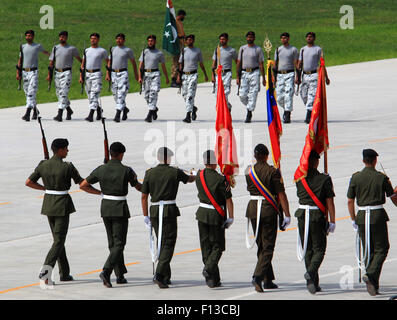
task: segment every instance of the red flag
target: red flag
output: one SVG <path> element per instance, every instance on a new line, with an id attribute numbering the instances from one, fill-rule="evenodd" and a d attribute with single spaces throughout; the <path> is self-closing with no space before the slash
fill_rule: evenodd
<path id="1" fill-rule="evenodd" d="M 233 176 L 238 173 L 238 162 L 236 148 L 236 143 L 233 131 L 231 115 L 226 100 L 222 78 L 222 66 L 219 64 L 217 71 L 218 87 L 217 94 L 216 109 L 217 113 L 215 127 L 217 135 L 216 136 L 216 140 L 215 153 L 217 157 L 217 161 L 222 173 L 223 173 L 232 187 L 235 183 Z"/>
<path id="2" fill-rule="evenodd" d="M 300 164 L 294 175 L 294 182 L 298 181 L 307 176 L 309 157 L 312 150 L 314 150 L 319 154 L 327 150 L 329 146 L 328 134 L 327 119 L 326 89 L 325 82 L 325 66 L 324 59 L 321 57 L 320 69 L 319 67 L 317 89 L 312 111 L 311 119 L 309 125 L 309 130 L 305 140 L 305 144 L 300 161 Z"/>

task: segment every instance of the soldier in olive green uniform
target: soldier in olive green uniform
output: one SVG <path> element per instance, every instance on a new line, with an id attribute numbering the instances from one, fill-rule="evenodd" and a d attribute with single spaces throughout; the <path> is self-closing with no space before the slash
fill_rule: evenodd
<path id="1" fill-rule="evenodd" d="M 262 283 L 263 280 L 265 289 L 273 289 L 278 287 L 271 281 L 275 279 L 271 262 L 275 245 L 277 233 L 277 223 L 278 213 L 273 207 L 261 194 L 253 182 L 249 175 L 251 167 L 247 167 L 246 174 L 247 189 L 251 195 L 251 199 L 248 204 L 246 211 L 246 217 L 251 220 L 252 227 L 255 233 L 257 222 L 257 205 L 258 201 L 262 201 L 260 212 L 260 219 L 256 241 L 258 248 L 257 253 L 258 261 L 253 276 L 252 284 L 258 292 L 263 292 Z M 290 217 L 288 200 L 285 191 L 280 171 L 274 167 L 267 164 L 269 152 L 266 146 L 262 144 L 258 144 L 255 148 L 254 152 L 254 156 L 257 162 L 253 167 L 259 179 L 270 192 L 274 196 L 278 196 L 280 202 L 285 216 L 282 228 L 286 228 L 290 222 Z"/>
<path id="2" fill-rule="evenodd" d="M 231 195 L 230 186 L 225 177 L 216 171 L 217 164 L 214 151 L 208 150 L 203 155 L 205 167 L 203 171 L 205 183 L 210 193 L 218 205 L 222 207 L 224 216 L 219 213 L 213 205 L 206 193 L 200 178 L 201 171 L 197 172 L 196 183 L 200 205 L 196 213 L 196 218 L 198 221 L 198 225 L 202 258 L 204 265 L 203 275 L 206 279 L 207 285 L 212 288 L 221 286 L 218 264 L 225 248 L 225 228 L 228 228 L 234 221 L 232 193 Z M 227 218 L 227 211 L 229 214 L 229 218 Z"/>
<path id="3" fill-rule="evenodd" d="M 373 149 L 363 149 L 363 155 L 364 169 L 352 175 L 347 193 L 348 201 L 348 208 L 354 229 L 359 233 L 363 247 L 366 248 L 366 231 L 368 231 L 370 249 L 365 260 L 366 264 L 366 272 L 362 278 L 366 284 L 368 293 L 373 296 L 379 293 L 379 280 L 383 264 L 388 254 L 389 246 L 387 222 L 389 219 L 387 214 L 383 207 L 386 200 L 385 196 L 389 197 L 397 207 L 397 186 L 394 190 L 388 177 L 375 169 L 378 155 Z M 357 216 L 355 215 L 354 200 L 357 199 L 358 211 Z M 366 224 L 366 218 L 369 219 Z"/>
<path id="4" fill-rule="evenodd" d="M 128 227 L 128 220 L 130 216 L 128 205 L 126 199 L 128 192 L 128 184 L 140 191 L 142 186 L 137 180 L 137 176 L 133 169 L 122 164 L 123 157 L 126 150 L 123 144 L 116 142 L 110 146 L 110 151 L 111 159 L 107 163 L 96 168 L 81 184 L 81 189 L 92 194 L 102 195 L 101 210 L 101 216 L 104 222 L 107 234 L 109 250 L 110 252 L 100 277 L 103 281 L 103 284 L 108 287 L 112 287 L 110 280 L 110 275 L 114 269 L 118 284 L 124 284 L 128 282 L 123 275 L 128 272 L 125 266 L 123 253 L 126 242 Z M 99 182 L 101 191 L 90 186 Z"/>
<path id="5" fill-rule="evenodd" d="M 41 214 L 46 215 L 48 219 L 53 237 L 53 244 L 45 260 L 43 269 L 39 276 L 40 279 L 45 279 L 47 284 L 52 275 L 48 273 L 48 269 L 44 271 L 46 266 L 54 267 L 56 262 L 58 262 L 60 277 L 60 281 L 70 281 L 74 279 L 70 274 L 70 270 L 65 248 L 65 242 L 69 224 L 69 215 L 76 211 L 68 191 L 71 185 L 71 178 L 77 185 L 83 180 L 79 173 L 72 163 L 62 161 L 68 154 L 68 139 L 55 139 L 52 143 L 51 148 L 54 154 L 52 158 L 41 161 L 34 171 L 26 181 L 26 186 L 39 190 L 45 191 Z M 41 178 L 44 184 L 42 185 L 36 182 Z"/>
<path id="6" fill-rule="evenodd" d="M 161 162 L 157 166 L 146 171 L 142 187 L 142 208 L 146 226 L 149 228 L 153 227 L 158 238 L 159 228 L 160 212 L 162 209 L 163 215 L 162 231 L 161 240 L 161 247 L 156 249 L 160 252 L 158 258 L 158 262 L 155 275 L 153 281 L 161 288 L 168 288 L 168 284 L 170 284 L 171 274 L 170 264 L 173 254 L 177 236 L 177 218 L 180 213 L 175 201 L 180 181 L 185 183 L 193 182 L 195 177 L 187 175 L 181 170 L 169 165 L 173 152 L 165 147 L 158 150 L 157 158 Z M 151 197 L 150 218 L 149 220 L 148 199 L 149 193 Z"/>
<path id="7" fill-rule="evenodd" d="M 297 191 L 297 195 L 299 199 L 299 208 L 294 215 L 298 220 L 298 228 L 300 243 L 298 243 L 298 256 L 299 260 L 305 260 L 306 271 L 305 276 L 308 291 L 313 294 L 320 291 L 318 270 L 324 258 L 327 242 L 327 233 L 335 231 L 335 208 L 333 199 L 335 196 L 333 189 L 332 179 L 329 175 L 320 173 L 317 169 L 319 164 L 319 156 L 317 152 L 311 151 L 309 158 L 309 168 L 307 174 L 306 181 L 309 187 L 317 198 L 330 213 L 330 223 L 327 222 L 327 216 L 319 208 L 316 203 L 308 193 L 300 180 L 296 183 Z M 305 239 L 305 233 L 306 213 L 307 212 L 309 221 L 307 237 Z"/>

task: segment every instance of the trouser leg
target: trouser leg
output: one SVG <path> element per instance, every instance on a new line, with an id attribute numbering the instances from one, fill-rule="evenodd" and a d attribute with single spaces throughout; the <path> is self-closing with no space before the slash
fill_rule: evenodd
<path id="1" fill-rule="evenodd" d="M 129 80 L 128 71 L 122 71 L 124 72 L 115 73 L 117 72 L 112 72 L 112 91 L 113 95 L 116 105 L 116 110 L 118 110 L 123 111 L 126 106 L 125 100 L 129 90 Z"/>
<path id="2" fill-rule="evenodd" d="M 185 75 L 185 73 L 182 77 L 183 82 L 182 89 L 182 94 L 185 100 L 186 110 L 186 112 L 191 112 L 193 111 L 194 103 L 197 87 L 198 78 L 198 74 L 196 73 L 197 74 Z"/>
<path id="3" fill-rule="evenodd" d="M 38 87 L 38 72 L 37 70 L 35 71 L 28 71 L 30 72 L 23 71 L 23 88 L 25 93 L 26 99 L 26 107 L 29 108 L 35 108 L 37 104 L 36 98 Z"/>
<path id="4" fill-rule="evenodd" d="M 102 73 L 100 72 L 97 72 L 93 73 L 86 73 L 86 83 L 85 87 L 86 91 L 89 101 L 89 106 L 91 110 L 96 110 L 99 105 L 100 94 L 102 87 Z"/>
<path id="5" fill-rule="evenodd" d="M 161 85 L 161 81 L 160 72 L 152 72 L 150 73 L 146 73 L 145 78 L 145 99 L 147 103 L 149 110 L 156 111 L 157 109 L 158 94 L 160 90 Z"/>
<path id="6" fill-rule="evenodd" d="M 72 75 L 71 71 L 65 71 L 63 72 L 55 72 L 54 83 L 55 83 L 56 93 L 58 100 L 58 109 L 65 109 L 70 106 L 70 102 L 68 96 L 70 89 L 71 85 Z"/>

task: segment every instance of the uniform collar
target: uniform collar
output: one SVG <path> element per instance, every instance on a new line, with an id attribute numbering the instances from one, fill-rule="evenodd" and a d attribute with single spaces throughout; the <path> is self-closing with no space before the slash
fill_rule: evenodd
<path id="1" fill-rule="evenodd" d="M 121 161 L 117 159 L 111 159 L 107 162 L 109 163 L 113 163 L 118 164 L 116 163 L 121 163 Z"/>
<path id="2" fill-rule="evenodd" d="M 50 158 L 53 160 L 57 160 L 62 161 L 63 159 L 56 154 L 55 154 Z"/>

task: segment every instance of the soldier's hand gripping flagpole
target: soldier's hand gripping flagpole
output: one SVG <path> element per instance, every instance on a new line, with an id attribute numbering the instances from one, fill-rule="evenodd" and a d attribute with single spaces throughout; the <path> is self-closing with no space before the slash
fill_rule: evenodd
<path id="1" fill-rule="evenodd" d="M 47 161 L 49 158 L 49 154 L 48 150 L 47 143 L 44 131 L 42 125 L 41 121 L 41 117 L 38 117 L 38 120 L 40 127 L 42 135 L 42 142 L 44 154 L 44 157 Z"/>

